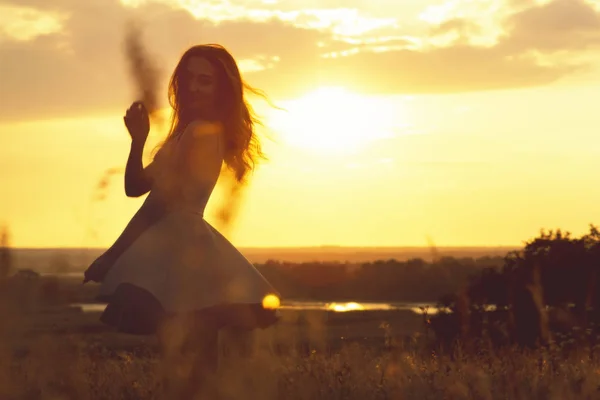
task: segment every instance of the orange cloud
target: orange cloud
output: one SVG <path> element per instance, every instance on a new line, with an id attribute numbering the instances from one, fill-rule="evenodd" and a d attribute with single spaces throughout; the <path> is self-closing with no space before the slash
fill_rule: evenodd
<path id="1" fill-rule="evenodd" d="M 0 40 L 9 40 L 26 41 L 31 40 L 37 37 L 56 33 L 62 31 L 62 23 L 66 17 L 64 14 L 53 12 L 44 12 L 32 7 L 26 7 L 14 5 L 6 5 L 0 4 Z"/>
<path id="2" fill-rule="evenodd" d="M 246 70 L 246 80 L 276 98 L 293 97 L 323 85 L 336 85 L 367 93 L 404 94 L 458 92 L 545 85 L 591 66 L 573 55 L 587 54 L 600 43 L 600 14 L 591 4 L 582 0 L 555 0 L 542 4 L 519 2 L 520 7 L 501 20 L 502 33 L 493 44 L 478 45 L 469 40 L 470 35 L 477 35 L 484 27 L 472 18 L 441 20 L 423 37 L 403 35 L 401 27 L 394 28 L 395 35 L 387 28 L 374 28 L 364 35 L 345 36 L 330 29 L 314 29 L 298 26 L 298 20 L 235 18 L 217 23 L 206 19 L 197 19 L 188 11 L 170 4 L 145 3 L 134 8 L 125 6 L 116 0 L 92 0 L 85 2 L 73 0 L 57 0 L 50 4 L 39 0 L 19 0 L 20 5 L 68 16 L 62 23 L 60 31 L 34 37 L 27 41 L 5 41 L 0 43 L 0 86 L 7 95 L 0 96 L 0 120 L 8 120 L 121 110 L 133 99 L 122 54 L 123 28 L 132 17 L 145 21 L 146 41 L 164 69 L 164 85 L 177 59 L 187 46 L 201 42 L 218 42 L 228 47 Z M 441 44 L 431 43 L 440 34 L 449 38 Z"/>

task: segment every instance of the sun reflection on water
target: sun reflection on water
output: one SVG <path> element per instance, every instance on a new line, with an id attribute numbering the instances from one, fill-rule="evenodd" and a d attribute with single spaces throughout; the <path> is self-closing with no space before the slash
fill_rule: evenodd
<path id="1" fill-rule="evenodd" d="M 340 312 L 355 311 L 361 311 L 366 310 L 364 306 L 358 303 L 354 302 L 350 302 L 346 303 L 330 303 L 326 304 L 326 309 L 330 311 Z"/>

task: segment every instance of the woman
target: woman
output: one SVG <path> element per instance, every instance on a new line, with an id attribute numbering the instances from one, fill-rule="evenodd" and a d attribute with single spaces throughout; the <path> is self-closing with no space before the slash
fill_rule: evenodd
<path id="1" fill-rule="evenodd" d="M 224 164 L 234 173 L 237 181 L 242 184 L 262 154 L 254 129 L 255 120 L 244 97 L 244 84 L 234 58 L 220 45 L 197 45 L 185 52 L 174 71 L 169 86 L 169 99 L 173 109 L 170 133 L 151 163 L 145 169 L 142 165 L 142 155 L 149 128 L 148 114 L 142 103 L 134 103 L 123 118 L 132 140 L 125 176 L 126 195 L 137 197 L 149 192 L 147 199 L 113 246 L 90 266 L 85 274 L 85 279 L 101 282 L 100 295 L 109 303 L 100 320 L 124 332 L 138 334 L 158 334 L 161 347 L 166 355 L 195 353 L 192 368 L 195 378 L 186 380 L 191 383 L 201 382 L 200 377 L 216 370 L 218 361 L 217 344 L 219 330 L 224 327 L 246 330 L 268 327 L 277 321 L 275 310 L 263 307 L 265 297 L 278 294 L 253 266 L 218 232 L 204 220 L 203 213 Z M 188 387 L 181 395 L 187 398 L 195 389 Z"/>

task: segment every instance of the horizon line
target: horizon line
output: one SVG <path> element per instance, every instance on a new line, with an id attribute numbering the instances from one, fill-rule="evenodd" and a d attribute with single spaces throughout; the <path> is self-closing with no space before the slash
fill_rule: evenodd
<path id="1" fill-rule="evenodd" d="M 252 250 L 295 250 L 318 249 L 350 249 L 381 250 L 390 249 L 388 250 L 399 249 L 432 249 L 436 248 L 455 249 L 513 249 L 522 247 L 524 245 L 436 245 L 432 246 L 428 245 L 417 246 L 419 245 L 377 246 L 364 246 L 342 245 L 315 245 L 313 246 L 235 246 L 239 249 Z M 110 246 L 103 247 L 73 246 L 11 246 L 10 249 L 15 250 L 104 250 L 109 248 Z"/>

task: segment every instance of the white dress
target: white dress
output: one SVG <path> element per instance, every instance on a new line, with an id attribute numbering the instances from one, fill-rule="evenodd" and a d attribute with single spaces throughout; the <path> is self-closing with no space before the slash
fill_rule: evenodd
<path id="1" fill-rule="evenodd" d="M 207 123 L 192 123 L 180 137 L 168 143 L 164 148 L 163 157 L 157 160 L 157 167 L 160 173 L 153 189 L 146 201 L 152 201 L 152 197 L 167 194 L 170 186 L 178 188 L 176 205 L 169 210 L 166 215 L 143 232 L 116 261 L 103 279 L 100 289 L 101 296 L 110 298 L 122 284 L 139 289 L 153 297 L 167 314 L 182 314 L 228 305 L 261 307 L 264 298 L 271 293 L 279 297 L 278 293 L 250 262 L 223 236 L 203 218 L 206 205 L 218 179 L 223 161 L 223 137 L 220 131 L 207 131 Z"/>

